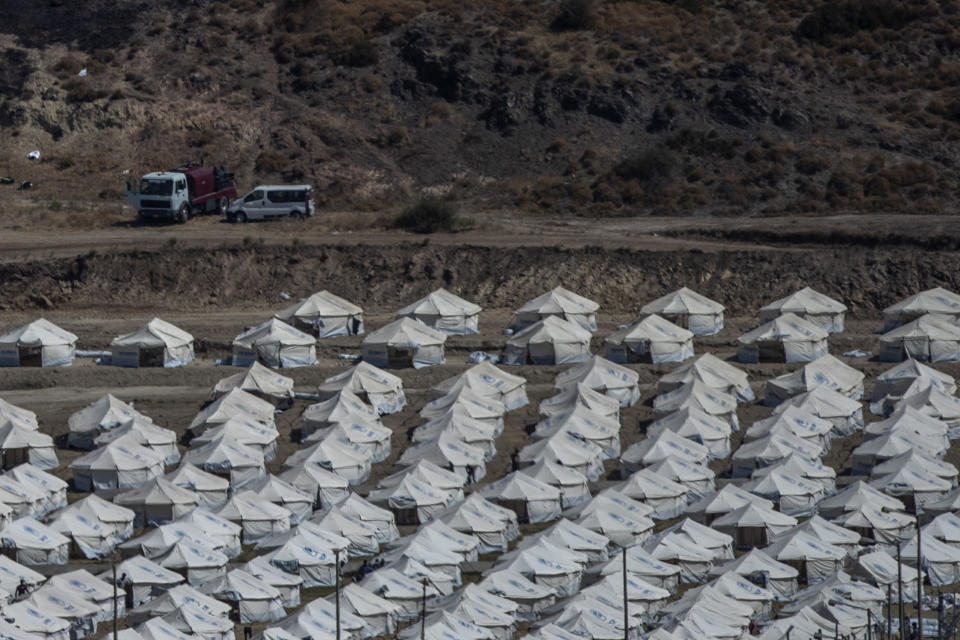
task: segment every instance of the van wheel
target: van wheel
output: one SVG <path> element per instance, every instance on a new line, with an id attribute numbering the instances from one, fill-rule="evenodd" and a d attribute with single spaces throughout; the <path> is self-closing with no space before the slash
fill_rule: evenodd
<path id="1" fill-rule="evenodd" d="M 235 217 L 235 221 L 239 223 L 243 223 L 247 221 L 247 217 L 244 211 L 238 211 Z"/>
<path id="2" fill-rule="evenodd" d="M 184 202 L 179 209 L 177 217 L 177 221 L 182 224 L 186 223 L 190 217 L 190 213 L 188 205 Z"/>
<path id="3" fill-rule="evenodd" d="M 220 196 L 222 197 L 218 200 L 217 207 L 217 212 L 219 216 L 223 216 L 226 214 L 226 210 L 228 205 L 228 199 L 224 196 Z"/>
<path id="4" fill-rule="evenodd" d="M 302 212 L 298 211 L 299 210 L 295 210 L 290 213 L 291 217 L 297 220 L 302 220 L 304 216 L 303 216 Z"/>

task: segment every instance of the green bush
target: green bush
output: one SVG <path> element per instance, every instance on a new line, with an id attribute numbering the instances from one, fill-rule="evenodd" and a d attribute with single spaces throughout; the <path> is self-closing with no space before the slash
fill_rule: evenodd
<path id="1" fill-rule="evenodd" d="M 375 44 L 368 40 L 364 39 L 353 39 L 330 51 L 330 57 L 336 64 L 351 67 L 361 67 L 370 66 L 376 64 L 378 60 L 378 53 Z"/>
<path id="2" fill-rule="evenodd" d="M 559 11 L 551 23 L 551 28 L 556 31 L 572 31 L 592 29 L 596 23 L 593 4 L 591 0 L 561 0 Z"/>
<path id="3" fill-rule="evenodd" d="M 442 231 L 452 231 L 456 226 L 458 219 L 455 209 L 452 205 L 436 198 L 430 197 L 421 200 L 412 206 L 404 210 L 393 222 L 393 227 L 404 229 L 415 233 L 426 234 Z"/>
<path id="4" fill-rule="evenodd" d="M 904 2 L 887 0 L 849 0 L 844 2 L 827 2 L 808 14 L 800 23 L 797 29 L 797 36 L 819 42 L 827 41 L 832 36 L 850 37 L 860 31 L 870 31 L 880 28 L 899 29 L 921 16 L 920 8 L 906 6 Z"/>
<path id="5" fill-rule="evenodd" d="M 635 180 L 646 183 L 661 181 L 670 181 L 678 163 L 675 155 L 667 149 L 659 147 L 638 154 L 622 161 L 614 167 L 614 173 L 621 178 L 627 180 Z"/>

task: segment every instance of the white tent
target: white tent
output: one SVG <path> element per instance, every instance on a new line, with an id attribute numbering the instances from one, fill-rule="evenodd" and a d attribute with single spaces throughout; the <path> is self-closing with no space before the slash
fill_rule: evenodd
<path id="1" fill-rule="evenodd" d="M 797 408 L 815 417 L 830 421 L 838 435 L 848 435 L 863 427 L 863 412 L 861 403 L 827 387 L 819 386 L 809 391 L 793 397 L 774 408 L 773 413 L 782 413 L 792 406 Z"/>
<path id="2" fill-rule="evenodd" d="M 934 385 L 929 385 L 925 389 L 912 393 L 906 394 L 894 407 L 894 412 L 907 407 L 912 407 L 927 416 L 947 423 L 952 437 L 956 437 L 954 432 L 960 425 L 960 398 L 949 395 Z"/>
<path id="3" fill-rule="evenodd" d="M 424 585 L 417 581 L 409 578 L 397 570 L 389 568 L 383 568 L 369 574 L 357 585 L 399 607 L 397 614 L 398 621 L 409 621 L 416 620 L 420 615 L 420 609 L 423 596 L 425 595 L 429 604 L 437 598 L 439 591 L 432 585 L 428 584 Z"/>
<path id="4" fill-rule="evenodd" d="M 92 493 L 59 512 L 49 526 L 54 530 L 72 539 L 76 551 L 88 558 L 101 558 L 110 554 L 118 543 L 125 541 L 133 535 L 135 514 L 132 510 L 111 503 Z"/>
<path id="5" fill-rule="evenodd" d="M 242 569 L 264 583 L 273 587 L 279 591 L 283 606 L 287 608 L 295 608 L 300 606 L 300 590 L 303 580 L 298 574 L 290 573 L 283 571 L 269 562 L 264 556 L 256 556 L 244 565 Z"/>
<path id="6" fill-rule="evenodd" d="M 938 452 L 946 451 L 949 446 L 949 441 L 948 437 L 950 429 L 947 423 L 935 417 L 932 417 L 908 404 L 904 404 L 886 419 L 869 424 L 864 430 L 865 434 L 871 436 L 881 436 L 893 433 L 902 433 L 910 438 L 916 438 L 916 444 L 921 453 L 931 457 L 927 450 Z M 951 473 L 943 475 L 954 475 Z"/>
<path id="7" fill-rule="evenodd" d="M 668 536 L 657 539 L 652 538 L 644 543 L 644 549 L 656 559 L 666 563 L 674 564 L 680 568 L 679 581 L 684 584 L 704 582 L 716 558 L 712 552 L 693 542 L 685 536 Z"/>
<path id="8" fill-rule="evenodd" d="M 773 503 L 769 500 L 743 490 L 732 484 L 726 484 L 719 490 L 703 497 L 688 505 L 685 512 L 695 519 L 704 523 L 709 524 L 719 517 L 746 505 L 752 503 L 766 509 L 773 509 Z"/>
<path id="9" fill-rule="evenodd" d="M 216 397 L 223 395 L 236 388 L 261 398 L 280 408 L 289 408 L 294 402 L 294 379 L 278 373 L 258 362 L 254 362 L 246 370 L 219 380 L 214 387 L 213 392 Z"/>
<path id="10" fill-rule="evenodd" d="M 49 435 L 37 431 L 25 429 L 10 423 L 0 427 L 0 468 L 7 470 L 25 463 L 29 463 L 40 469 L 55 469 L 60 465 L 56 455 L 53 438 Z"/>
<path id="11" fill-rule="evenodd" d="M 308 435 L 319 429 L 327 428 L 339 422 L 359 419 L 370 422 L 379 422 L 379 413 L 372 407 L 362 400 L 348 388 L 343 388 L 324 401 L 307 406 L 300 417 L 302 423 L 301 430 L 304 435 Z"/>
<path id="12" fill-rule="evenodd" d="M 818 511 L 823 517 L 832 518 L 845 512 L 857 510 L 862 505 L 866 504 L 892 511 L 904 511 L 905 507 L 903 502 L 880 491 L 862 480 L 858 480 L 852 483 L 833 496 L 824 499 L 818 506 Z"/>
<path id="13" fill-rule="evenodd" d="M 745 363 L 768 362 L 810 362 L 828 353 L 827 339 L 829 334 L 817 326 L 791 313 L 786 313 L 739 337 L 740 349 L 738 353 L 738 360 Z"/>
<path id="14" fill-rule="evenodd" d="M 728 423 L 733 430 L 739 430 L 739 422 L 737 414 L 737 401 L 735 397 L 707 386 L 697 379 L 674 390 L 655 397 L 653 403 L 654 412 L 660 417 L 685 408 L 693 408 L 715 417 L 722 419 Z"/>
<path id="15" fill-rule="evenodd" d="M 207 535 L 209 543 L 218 545 L 218 548 L 231 557 L 239 554 L 241 550 L 241 539 L 242 527 L 209 511 L 207 507 L 200 507 L 179 518 L 175 523 L 191 523 L 203 528 Z"/>
<path id="16" fill-rule="evenodd" d="M 769 380 L 765 383 L 766 393 L 764 404 L 768 406 L 774 406 L 794 396 L 811 390 L 816 387 L 823 386 L 840 393 L 854 400 L 861 400 L 864 389 L 863 382 L 865 375 L 832 355 L 827 354 L 790 373 Z"/>
<path id="17" fill-rule="evenodd" d="M 530 547 L 542 541 L 561 548 L 570 550 L 586 556 L 586 563 L 591 565 L 600 562 L 606 562 L 609 558 L 610 539 L 604 535 L 564 517 L 548 528 L 525 538 L 518 543 L 517 548 L 521 549 Z"/>
<path id="18" fill-rule="evenodd" d="M 620 405 L 618 400 L 592 388 L 583 382 L 576 382 L 559 389 L 555 395 L 542 400 L 539 405 L 538 412 L 541 417 L 546 418 L 561 413 L 566 413 L 578 406 L 582 406 L 597 414 L 619 421 Z"/>
<path id="19" fill-rule="evenodd" d="M 235 640 L 233 622 L 227 618 L 223 617 L 213 616 L 201 610 L 190 603 L 187 603 L 163 616 L 162 620 L 173 628 L 185 634 L 205 640 Z"/>
<path id="20" fill-rule="evenodd" d="M 438 516 L 445 524 L 456 530 L 473 536 L 479 541 L 478 552 L 483 554 L 490 553 L 505 553 L 510 541 L 515 538 L 518 533 L 511 530 L 508 522 L 495 517 L 476 504 L 477 499 L 486 501 L 477 494 L 472 494 L 471 498 L 444 511 Z"/>
<path id="21" fill-rule="evenodd" d="M 487 592 L 475 584 L 468 584 L 454 595 L 455 601 L 446 606 L 446 610 L 452 614 L 468 621 L 491 632 L 496 640 L 509 640 L 515 633 L 516 629 L 518 605 L 510 600 Z"/>
<path id="22" fill-rule="evenodd" d="M 544 458 L 550 461 L 561 464 L 579 471 L 591 481 L 598 480 L 603 471 L 603 461 L 606 457 L 604 449 L 598 445 L 586 441 L 574 434 L 566 431 L 561 431 L 548 438 L 539 440 L 521 449 L 517 457 L 521 466 L 532 464 Z"/>
<path id="23" fill-rule="evenodd" d="M 21 484 L 38 490 L 46 495 L 45 505 L 40 514 L 43 515 L 67 506 L 67 494 L 68 483 L 55 476 L 28 463 L 24 463 L 5 472 Z"/>
<path id="24" fill-rule="evenodd" d="M 412 524 L 429 522 L 447 507 L 462 499 L 462 492 L 455 493 L 436 489 L 427 483 L 421 481 L 411 474 L 407 474 L 395 485 L 372 491 L 367 498 L 373 503 L 385 503 L 393 513 L 396 519 L 402 524 Z"/>
<path id="25" fill-rule="evenodd" d="M 69 539 L 31 517 L 24 516 L 6 525 L 0 532 L 0 544 L 14 554 L 17 562 L 28 565 L 65 564 L 68 562 L 69 546 Z"/>
<path id="26" fill-rule="evenodd" d="M 330 437 L 304 449 L 299 450 L 289 456 L 284 463 L 284 469 L 295 468 L 305 463 L 324 467 L 346 479 L 351 485 L 362 484 L 369 476 L 371 468 L 371 452 L 366 448 L 360 445 L 354 444 L 342 438 Z"/>
<path id="27" fill-rule="evenodd" d="M 244 543 L 255 542 L 267 536 L 285 532 L 290 529 L 290 511 L 274 504 L 252 491 L 246 490 L 233 495 L 224 506 L 215 511 L 215 515 L 240 525 L 242 529 L 242 539 Z"/>
<path id="28" fill-rule="evenodd" d="M 663 430 L 654 435 L 649 435 L 645 439 L 637 441 L 624 452 L 620 459 L 622 467 L 621 474 L 625 477 L 642 467 L 649 466 L 671 458 L 694 464 L 703 464 L 709 459 L 709 452 L 706 447 L 691 440 L 680 436 L 669 430 Z"/>
<path id="29" fill-rule="evenodd" d="M 830 466 L 823 464 L 818 458 L 809 458 L 792 452 L 784 458 L 767 466 L 756 469 L 752 472 L 751 477 L 756 478 L 764 476 L 775 471 L 780 471 L 812 483 L 821 485 L 827 494 L 835 494 L 836 482 L 836 471 Z"/>
<path id="30" fill-rule="evenodd" d="M 459 568 L 456 564 L 460 556 L 441 551 L 431 555 L 430 550 L 416 547 L 410 550 L 412 555 L 406 553 L 407 549 L 401 551 L 398 558 L 388 567 L 419 583 L 426 582 L 435 587 L 444 596 L 450 596 L 461 583 Z M 425 563 L 420 560 L 431 559 L 432 566 L 428 568 Z"/>
<path id="31" fill-rule="evenodd" d="M 604 357 L 613 362 L 622 363 L 651 362 L 655 364 L 678 363 L 694 356 L 693 333 L 676 325 L 654 314 L 648 316 L 610 334 L 604 341 Z"/>
<path id="32" fill-rule="evenodd" d="M 550 317 L 556 317 L 575 324 L 591 332 L 597 330 L 596 315 L 599 305 L 595 302 L 559 286 L 523 304 L 515 313 L 514 329 L 522 329 Z"/>
<path id="33" fill-rule="evenodd" d="M 391 449 L 392 430 L 382 425 L 379 420 L 371 421 L 355 418 L 336 423 L 330 427 L 316 431 L 301 441 L 304 445 L 332 438 L 355 445 L 366 452 L 364 457 L 368 457 L 371 463 L 381 462 L 389 456 Z"/>
<path id="34" fill-rule="evenodd" d="M 464 478 L 471 478 L 471 473 L 468 468 L 473 467 L 472 475 L 473 481 L 479 481 L 484 477 L 486 452 L 482 449 L 468 444 L 449 432 L 442 432 L 436 439 L 420 443 L 406 449 L 397 460 L 396 465 L 401 466 L 410 466 L 422 459 L 427 459 L 442 467 L 446 467 Z"/>
<path id="35" fill-rule="evenodd" d="M 0 630 L 0 637 L 5 639 L 5 635 L 9 633 L 14 640 L 71 640 L 72 625 L 69 620 L 48 614 L 43 608 L 38 607 L 30 601 L 19 601 L 4 607 L 3 618 L 9 620 L 14 630 Z"/>
<path id="36" fill-rule="evenodd" d="M 714 471 L 704 464 L 695 463 L 673 457 L 668 457 L 649 466 L 650 470 L 689 489 L 688 500 L 695 500 L 715 490 L 715 481 L 716 475 Z"/>
<path id="37" fill-rule="evenodd" d="M 123 580 L 122 586 L 132 594 L 133 605 L 138 606 L 160 595 L 167 590 L 184 582 L 184 577 L 175 572 L 165 569 L 154 562 L 142 556 L 136 556 L 125 560 L 116 566 L 116 574 L 119 580 Z M 112 580 L 112 571 L 107 571 L 97 577 L 106 580 Z"/>
<path id="38" fill-rule="evenodd" d="M 798 531 L 791 534 L 787 534 L 764 549 L 769 556 L 798 570 L 799 574 L 799 581 L 811 584 L 822 581 L 837 572 L 843 566 L 843 561 L 847 554 L 845 550 L 820 540 L 805 531 Z"/>
<path id="39" fill-rule="evenodd" d="M 915 568 L 902 563 L 898 569 L 896 559 L 883 549 L 878 549 L 873 551 L 863 553 L 858 556 L 848 572 L 852 576 L 882 588 L 892 585 L 895 592 L 898 584 L 898 574 L 902 585 L 902 593 L 905 601 L 916 601 L 916 589 L 917 573 Z"/>
<path id="40" fill-rule="evenodd" d="M 830 333 L 841 333 L 844 328 L 844 317 L 847 307 L 843 304 L 809 287 L 805 287 L 790 295 L 759 308 L 758 314 L 762 322 L 768 322 L 786 313 L 792 313 Z"/>
<path id="41" fill-rule="evenodd" d="M 914 505 L 921 507 L 928 502 L 934 502 L 945 496 L 952 488 L 951 483 L 925 471 L 911 468 L 905 467 L 889 474 L 870 481 L 872 486 L 893 496 L 904 499 L 908 509 Z"/>
<path id="42" fill-rule="evenodd" d="M 285 615 L 280 592 L 262 580 L 241 569 L 233 569 L 224 575 L 203 585 L 200 590 L 220 600 L 231 602 L 238 612 L 238 619 L 241 624 L 276 621 L 282 619 Z"/>
<path id="43" fill-rule="evenodd" d="M 358 306 L 325 290 L 312 294 L 312 295 L 276 313 L 275 317 L 285 322 L 317 333 L 318 339 L 350 335 L 358 335 L 364 333 L 363 310 Z"/>
<path id="44" fill-rule="evenodd" d="M 152 478 L 162 476 L 164 472 L 164 464 L 163 457 L 152 450 L 123 440 L 119 440 L 91 452 L 73 461 L 69 466 L 73 473 L 74 485 L 79 491 L 91 491 L 105 489 L 122 489 L 136 487 Z"/>
<path id="45" fill-rule="evenodd" d="M 376 506 L 356 494 L 351 493 L 344 502 L 337 504 L 341 511 L 346 514 L 374 527 L 378 533 L 378 538 L 381 543 L 388 543 L 396 540 L 399 536 L 393 513 L 388 510 Z"/>
<path id="46" fill-rule="evenodd" d="M 486 462 L 491 460 L 496 453 L 495 440 L 501 432 L 495 425 L 479 420 L 470 417 L 466 411 L 458 406 L 451 411 L 415 428 L 412 434 L 412 443 L 420 443 L 435 440 L 443 433 L 447 433 L 456 439 L 483 450 Z"/>
<path id="47" fill-rule="evenodd" d="M 915 519 L 901 512 L 884 510 L 880 507 L 865 503 L 855 510 L 845 512 L 833 520 L 836 524 L 862 535 L 882 542 L 893 543 L 909 533 L 914 524 Z"/>
<path id="48" fill-rule="evenodd" d="M 345 478 L 316 464 L 304 462 L 281 472 L 277 477 L 313 497 L 314 508 L 328 508 L 345 500 L 349 494 L 349 482 Z"/>
<path id="49" fill-rule="evenodd" d="M 46 576 L 24 565 L 17 562 L 6 555 L 0 554 L 0 592 L 11 595 L 15 594 L 16 589 L 22 582 L 27 585 L 28 589 L 33 591 L 47 580 Z"/>
<path id="50" fill-rule="evenodd" d="M 377 484 L 377 488 L 387 488 L 396 486 L 409 476 L 422 484 L 426 484 L 433 489 L 450 494 L 458 503 L 463 497 L 463 488 L 466 480 L 461 476 L 435 463 L 425 459 L 421 459 L 413 465 L 381 479 Z"/>
<path id="51" fill-rule="evenodd" d="M 649 469 L 642 469 L 632 474 L 617 490 L 624 495 L 649 505 L 654 509 L 650 516 L 657 519 L 668 519 L 676 517 L 683 513 L 689 489 L 685 486 L 667 479 L 653 471 Z"/>
<path id="52" fill-rule="evenodd" d="M 277 429 L 271 425 L 266 425 L 236 414 L 225 422 L 212 426 L 190 440 L 191 448 L 195 449 L 217 440 L 226 439 L 240 444 L 262 454 L 264 462 L 269 462 L 275 457 L 279 435 Z"/>
<path id="53" fill-rule="evenodd" d="M 402 381 L 399 377 L 382 370 L 367 362 L 360 362 L 348 370 L 342 373 L 327 379 L 319 387 L 320 400 L 329 398 L 345 387 L 371 405 L 382 415 L 394 413 L 402 410 L 406 403 L 403 391 Z"/>
<path id="54" fill-rule="evenodd" d="M 207 472 L 229 480 L 231 487 L 237 489 L 264 476 L 266 472 L 264 466 L 264 455 L 259 449 L 242 444 L 227 434 L 191 450 L 184 454 L 183 460 Z"/>
<path id="55" fill-rule="evenodd" d="M 607 490 L 593 498 L 580 513 L 576 524 L 607 538 L 617 545 L 627 547 L 640 543 L 647 539 L 653 531 L 655 524 L 648 514 L 652 514 L 652 508 L 629 498 L 618 498 L 611 496 L 612 490 Z M 646 510 L 632 510 L 622 504 L 624 500 L 641 505 Z"/>
<path id="56" fill-rule="evenodd" d="M 155 526 L 178 518 L 199 506 L 200 500 L 197 494 L 190 490 L 179 486 L 159 476 L 135 488 L 117 495 L 113 499 L 116 504 L 126 506 L 136 514 L 136 522 L 138 527 L 142 527 L 148 524 Z"/>
<path id="57" fill-rule="evenodd" d="M 661 377 L 657 387 L 658 393 L 666 393 L 695 380 L 699 381 L 709 387 L 730 395 L 734 395 L 739 402 L 752 402 L 756 398 L 750 386 L 747 373 L 711 354 L 707 353 L 700 356 L 692 362 L 677 368 Z"/>
<path id="58" fill-rule="evenodd" d="M 429 402 L 420 410 L 419 414 L 425 421 L 431 421 L 453 413 L 465 415 L 475 420 L 483 421 L 495 428 L 497 436 L 502 433 L 504 416 L 506 412 L 506 406 L 498 400 L 489 398 L 481 395 L 467 387 L 462 387 Z"/>
<path id="59" fill-rule="evenodd" d="M 610 397 L 618 399 L 621 407 L 628 407 L 634 405 L 640 398 L 640 393 L 638 388 L 639 374 L 635 371 L 598 356 L 594 356 L 589 359 L 557 374 L 554 385 L 558 390 L 576 383 L 581 383 Z"/>
<path id="60" fill-rule="evenodd" d="M 554 589 L 531 581 L 517 570 L 495 570 L 484 577 L 479 587 L 491 594 L 511 600 L 517 605 L 516 614 L 519 621 L 534 621 L 540 617 L 540 612 L 554 604 L 556 596 Z"/>
<path id="61" fill-rule="evenodd" d="M 532 466 L 524 468 L 521 472 L 533 478 L 556 488 L 560 491 L 561 507 L 565 509 L 583 503 L 590 498 L 589 484 L 587 478 L 577 471 L 555 463 L 545 459 L 541 459 Z"/>
<path id="62" fill-rule="evenodd" d="M 555 316 L 548 316 L 542 320 L 525 327 L 508 339 L 502 357 L 503 364 L 512 365 L 534 364 L 539 365 L 557 365 L 584 362 L 590 358 L 590 341 L 592 336 L 590 331 L 576 324 Z"/>
<path id="63" fill-rule="evenodd" d="M 560 517 L 561 505 L 561 495 L 558 489 L 521 472 L 513 472 L 499 480 L 482 487 L 476 492 L 481 496 L 515 512 L 521 521 L 531 523 L 550 522 Z"/>
<path id="64" fill-rule="evenodd" d="M 180 461 L 180 453 L 177 444 L 178 437 L 175 431 L 167 429 L 141 418 L 135 418 L 121 426 L 105 432 L 96 437 L 93 442 L 99 448 L 121 439 L 126 442 L 135 444 L 151 450 L 162 456 L 166 465 L 175 464 Z"/>
<path id="65" fill-rule="evenodd" d="M 37 430 L 39 427 L 36 414 L 32 411 L 27 410 L 10 403 L 0 398 L 0 426 L 11 424 L 30 430 Z"/>
<path id="66" fill-rule="evenodd" d="M 706 447 L 709 459 L 722 459 L 730 456 L 730 437 L 733 429 L 728 422 L 722 419 L 711 415 L 691 406 L 687 406 L 654 421 L 647 428 L 646 433 L 648 438 L 655 438 L 665 431 L 670 431 L 677 435 Z"/>
<path id="67" fill-rule="evenodd" d="M 29 366 L 34 367 L 69 366 L 72 362 L 78 337 L 42 318 L 0 336 L 0 366 Z"/>
<path id="68" fill-rule="evenodd" d="M 936 287 L 910 296 L 884 309 L 883 313 L 885 322 L 884 329 L 889 330 L 908 323 L 926 314 L 939 314 L 960 319 L 960 296 L 941 287 Z"/>
<path id="69" fill-rule="evenodd" d="M 28 515 L 39 517 L 46 507 L 46 493 L 40 490 L 22 484 L 6 474 L 1 474 L 0 479 L 0 503 L 4 504 L 13 509 L 13 517 Z"/>
<path id="70" fill-rule="evenodd" d="M 852 451 L 852 470 L 856 473 L 862 475 L 868 474 L 873 475 L 872 471 L 873 467 L 884 461 L 897 457 L 916 448 L 921 450 L 926 456 L 935 457 L 942 456 L 946 451 L 945 438 L 932 436 L 919 430 L 914 429 L 906 425 L 866 441 Z"/>
<path id="71" fill-rule="evenodd" d="M 144 640 L 194 640 L 194 636 L 179 630 L 162 618 L 156 617 L 146 621 L 137 628 L 137 631 Z"/>
<path id="72" fill-rule="evenodd" d="M 919 380 L 926 380 L 930 385 L 940 387 L 946 394 L 955 395 L 957 388 L 955 379 L 951 376 L 919 362 L 913 358 L 908 358 L 876 377 L 870 399 L 870 409 L 873 414 L 883 415 L 903 397 L 907 391 L 915 389 L 914 383 Z"/>
<path id="73" fill-rule="evenodd" d="M 85 408 L 71 415 L 68 419 L 69 432 L 68 437 L 68 444 L 72 447 L 83 449 L 93 449 L 95 445 L 95 438 L 102 433 L 120 427 L 135 419 L 151 422 L 150 418 L 138 412 L 130 405 L 122 401 L 111 394 L 107 394 L 92 403 Z"/>
<path id="74" fill-rule="evenodd" d="M 188 584 L 195 586 L 202 585 L 226 574 L 228 559 L 226 555 L 218 551 L 213 550 L 206 546 L 194 544 L 181 539 L 164 553 L 153 560 L 162 567 L 175 571 L 186 577 Z"/>
<path id="75" fill-rule="evenodd" d="M 878 356 L 881 361 L 898 362 L 907 358 L 913 358 L 922 362 L 955 362 L 960 360 L 960 327 L 954 324 L 950 317 L 937 314 L 927 314 L 913 321 L 898 327 L 880 337 L 880 350 Z"/>
<path id="76" fill-rule="evenodd" d="M 95 618 L 99 622 L 105 622 L 113 618 L 115 604 L 118 617 L 126 616 L 124 596 L 121 591 L 115 598 L 112 584 L 95 576 L 83 569 L 73 571 L 52 576 L 48 583 L 60 590 L 81 598 L 93 604 L 99 611 Z"/>
<path id="77" fill-rule="evenodd" d="M 188 462 L 184 461 L 172 472 L 163 477 L 167 480 L 177 486 L 191 491 L 197 495 L 200 504 L 211 506 L 216 506 L 226 502 L 230 481 L 203 470 Z"/>
<path id="78" fill-rule="evenodd" d="M 741 488 L 773 501 L 781 512 L 794 516 L 806 516 L 814 513 L 817 503 L 825 496 L 825 490 L 821 484 L 807 481 L 788 472 L 782 471 L 773 471 L 765 475 L 752 480 L 745 484 Z"/>
<path id="79" fill-rule="evenodd" d="M 376 555 L 379 550 L 379 541 L 377 529 L 373 526 L 344 513 L 334 506 L 327 510 L 316 514 L 309 520 L 323 530 L 328 531 L 349 540 L 348 553 L 351 558 Z"/>
<path id="80" fill-rule="evenodd" d="M 960 583 L 960 549 L 930 536 L 922 536 L 920 547 L 921 562 L 931 585 L 935 587 Z M 902 561 L 912 566 L 915 572 L 918 553 L 918 537 L 915 535 L 901 547 Z"/>
<path id="81" fill-rule="evenodd" d="M 207 428 L 221 424 L 235 417 L 239 417 L 247 421 L 257 422 L 263 425 L 276 428 L 274 415 L 276 410 L 273 404 L 238 388 L 234 388 L 205 406 L 194 418 L 188 429 L 191 435 L 195 436 L 204 432 Z"/>
<path id="82" fill-rule="evenodd" d="M 480 396 L 503 403 L 508 412 L 526 405 L 528 401 L 526 390 L 526 378 L 508 373 L 497 367 L 488 361 L 484 361 L 474 365 L 459 375 L 445 380 L 431 387 L 429 396 L 433 399 L 440 398 L 465 386 Z"/>
<path id="83" fill-rule="evenodd" d="M 774 463 L 790 455 L 795 454 L 808 458 L 818 458 L 822 452 L 822 445 L 796 436 L 785 430 L 776 433 L 772 433 L 760 439 L 743 443 L 733 454 L 733 476 L 749 476 L 757 469 Z"/>
<path id="84" fill-rule="evenodd" d="M 165 591 L 161 594 L 135 609 L 133 613 L 144 614 L 154 617 L 165 615 L 176 609 L 185 605 L 191 606 L 209 615 L 227 619 L 231 610 L 231 606 L 211 597 L 186 584 L 180 584 Z"/>
<path id="85" fill-rule="evenodd" d="M 395 314 L 398 319 L 405 317 L 416 319 L 430 327 L 445 334 L 452 335 L 474 334 L 478 333 L 478 317 L 482 307 L 459 297 L 443 288 L 439 288 L 426 296 L 409 305 L 402 308 Z"/>
<path id="86" fill-rule="evenodd" d="M 201 547 L 220 552 L 226 555 L 234 555 L 239 548 L 238 539 L 234 551 L 228 550 L 222 537 L 210 533 L 200 525 L 185 521 L 178 522 L 163 524 L 148 530 L 142 535 L 120 545 L 119 549 L 126 555 L 140 554 L 149 559 L 153 560 L 165 554 L 175 545 L 182 542 L 195 547 Z"/>
<path id="87" fill-rule="evenodd" d="M 576 555 L 573 551 L 561 549 L 552 545 L 545 545 L 541 543 L 518 551 L 507 560 L 503 560 L 495 566 L 494 571 L 499 570 L 516 571 L 539 585 L 552 588 L 559 597 L 567 597 L 575 594 L 579 590 L 583 567 L 576 560 Z"/>
<path id="88" fill-rule="evenodd" d="M 724 564 L 714 567 L 709 574 L 718 576 L 732 573 L 743 577 L 774 593 L 779 600 L 785 600 L 792 596 L 798 589 L 798 572 L 795 568 L 774 559 L 761 549 L 754 548 L 746 553 Z"/>
<path id="89" fill-rule="evenodd" d="M 725 561 L 734 558 L 733 545 L 733 537 L 723 532 L 697 522 L 689 517 L 684 519 L 652 536 L 644 546 L 649 550 L 654 544 L 669 539 L 675 540 L 691 545 L 709 553 L 713 561 Z"/>
<path id="90" fill-rule="evenodd" d="M 646 315 L 657 314 L 668 320 L 688 329 L 695 335 L 700 336 L 714 335 L 723 328 L 723 320 L 724 306 L 686 287 L 683 287 L 644 305 L 641 309 L 641 313 Z"/>
<path id="91" fill-rule="evenodd" d="M 400 606 L 365 589 L 356 584 L 348 584 L 340 590 L 340 606 L 342 610 L 359 618 L 363 621 L 362 638 L 391 635 L 397 631 L 397 624 L 401 609 Z"/>
<path id="92" fill-rule="evenodd" d="M 145 325 L 134 332 L 116 337 L 110 343 L 111 365 L 126 367 L 162 367 L 169 368 L 187 365 L 194 357 L 193 336 L 179 328 L 159 318 L 154 318 Z"/>
<path id="93" fill-rule="evenodd" d="M 787 433 L 807 441 L 820 447 L 821 452 L 825 453 L 829 450 L 830 435 L 834 427 L 830 421 L 812 415 L 794 406 L 790 406 L 781 413 L 774 413 L 770 417 L 754 422 L 747 430 L 744 435 L 744 442 L 755 441 L 773 434 Z"/>
<path id="94" fill-rule="evenodd" d="M 273 318 L 240 334 L 233 340 L 233 356 L 232 365 L 237 366 L 248 366 L 258 360 L 267 366 L 273 368 L 289 368 L 313 365 L 316 361 L 316 338 L 315 338 L 275 318 Z"/>
<path id="95" fill-rule="evenodd" d="M 361 353 L 363 361 L 379 367 L 396 368 L 405 368 L 412 367 L 417 369 L 444 363 L 444 345 L 447 335 L 428 326 L 419 320 L 403 317 L 367 335 L 361 343 Z"/>
<path id="96" fill-rule="evenodd" d="M 579 406 L 566 413 L 557 414 L 544 419 L 537 423 L 532 434 L 535 439 L 549 438 L 560 432 L 568 432 L 603 449 L 605 458 L 616 458 L 620 453 L 620 427 L 619 420 L 614 418 L 606 418 L 584 407 Z"/>

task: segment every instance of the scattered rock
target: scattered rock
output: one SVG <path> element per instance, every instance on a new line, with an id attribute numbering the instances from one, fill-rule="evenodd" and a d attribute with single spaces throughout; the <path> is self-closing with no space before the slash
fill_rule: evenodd
<path id="1" fill-rule="evenodd" d="M 709 102 L 708 107 L 715 118 L 720 121 L 741 128 L 745 128 L 754 123 L 766 121 L 772 111 L 758 90 L 743 84 L 739 84 L 732 89 L 727 91 L 721 96 L 717 95 Z"/>

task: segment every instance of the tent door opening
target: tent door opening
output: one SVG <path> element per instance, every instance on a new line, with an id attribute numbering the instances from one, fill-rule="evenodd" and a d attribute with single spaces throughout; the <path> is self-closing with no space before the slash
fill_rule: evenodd
<path id="1" fill-rule="evenodd" d="M 138 365 L 141 367 L 164 367 L 164 347 L 149 347 L 145 348 L 141 347 L 139 350 L 139 358 Z"/>
<path id="2" fill-rule="evenodd" d="M 43 346 L 23 346 L 19 348 L 19 356 L 20 366 L 25 367 L 42 367 L 43 364 L 42 355 Z"/>
<path id="3" fill-rule="evenodd" d="M 2 459 L 2 466 L 3 470 L 8 470 L 25 463 L 29 462 L 29 448 L 25 447 L 17 448 L 3 449 L 0 453 L 0 459 Z"/>
<path id="4" fill-rule="evenodd" d="M 413 349 L 406 348 L 390 347 L 388 345 L 387 352 L 388 365 L 392 368 L 408 368 L 412 363 L 414 354 Z"/>

